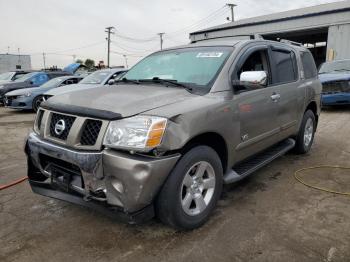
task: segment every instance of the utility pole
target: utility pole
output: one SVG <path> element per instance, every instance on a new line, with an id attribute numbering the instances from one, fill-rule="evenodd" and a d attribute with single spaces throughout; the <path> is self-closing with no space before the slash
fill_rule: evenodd
<path id="1" fill-rule="evenodd" d="M 113 29 L 116 29 L 113 27 L 106 27 L 105 33 L 106 32 L 108 34 L 107 39 L 107 43 L 108 41 L 107 46 L 108 44 L 107 51 L 107 68 L 109 68 L 110 64 L 110 41 L 111 43 L 110 36 L 112 34 L 114 34 Z"/>
<path id="2" fill-rule="evenodd" d="M 160 37 L 160 50 L 164 49 L 163 48 L 163 35 L 166 33 L 162 32 L 164 33 L 158 33 L 158 34 Z"/>
<path id="3" fill-rule="evenodd" d="M 231 11 L 231 21 L 234 22 L 234 7 L 238 6 L 236 4 L 232 4 L 228 3 L 229 4 L 225 4 L 229 7 L 230 7 Z M 229 18 L 228 19 L 229 21 Z"/>
<path id="4" fill-rule="evenodd" d="M 43 51 L 43 59 L 44 69 L 46 69 L 46 55 Z"/>
<path id="5" fill-rule="evenodd" d="M 124 54 L 123 56 L 125 60 L 126 68 L 127 70 L 128 68 L 128 64 L 127 55 Z"/>

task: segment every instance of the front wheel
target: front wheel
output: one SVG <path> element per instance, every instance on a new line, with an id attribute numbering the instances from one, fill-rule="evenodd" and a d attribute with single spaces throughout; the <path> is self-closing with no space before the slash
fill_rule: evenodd
<path id="1" fill-rule="evenodd" d="M 308 152 L 310 150 L 314 140 L 314 137 L 316 129 L 316 122 L 314 113 L 310 110 L 309 110 L 305 112 L 300 128 L 299 132 L 296 138 L 295 152 L 299 154 L 304 154 Z"/>
<path id="2" fill-rule="evenodd" d="M 205 146 L 197 146 L 186 153 L 179 161 L 165 183 L 157 198 L 156 205 L 156 211 L 158 216 L 162 222 L 178 229 L 190 230 L 198 227 L 204 224 L 214 209 L 221 194 L 222 188 L 222 184 L 223 170 L 220 158 L 212 148 Z"/>
<path id="3" fill-rule="evenodd" d="M 36 97 L 33 101 L 33 105 L 32 105 L 34 112 L 37 112 L 39 108 L 41 103 L 44 101 L 43 96 L 40 96 Z"/>

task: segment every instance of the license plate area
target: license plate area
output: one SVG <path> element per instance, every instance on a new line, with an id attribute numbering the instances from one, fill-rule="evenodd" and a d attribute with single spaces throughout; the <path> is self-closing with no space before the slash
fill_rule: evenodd
<path id="1" fill-rule="evenodd" d="M 55 187 L 63 191 L 68 192 L 74 187 L 83 188 L 83 182 L 81 174 L 75 172 L 58 166 L 56 165 L 52 165 L 50 166 L 51 176 L 51 184 Z"/>

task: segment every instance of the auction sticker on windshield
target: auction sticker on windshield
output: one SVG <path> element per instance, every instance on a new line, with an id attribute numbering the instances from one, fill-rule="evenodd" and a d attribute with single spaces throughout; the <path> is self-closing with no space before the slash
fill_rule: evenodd
<path id="1" fill-rule="evenodd" d="M 199 58 L 218 58 L 222 56 L 224 54 L 221 52 L 207 52 L 203 53 L 198 53 L 196 57 Z"/>

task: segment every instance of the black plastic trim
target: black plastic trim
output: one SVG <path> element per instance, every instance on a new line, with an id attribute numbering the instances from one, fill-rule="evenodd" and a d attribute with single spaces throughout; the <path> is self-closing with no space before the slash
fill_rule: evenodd
<path id="1" fill-rule="evenodd" d="M 154 217 L 154 209 L 153 205 L 148 206 L 140 211 L 129 213 L 124 212 L 120 209 L 114 208 L 108 205 L 103 202 L 99 202 L 94 200 L 85 201 L 83 197 L 78 195 L 66 193 L 62 191 L 56 190 L 48 183 L 29 180 L 29 183 L 31 187 L 33 192 L 41 195 L 65 201 L 71 203 L 83 206 L 94 210 L 120 222 L 124 223 L 135 224 L 139 224 L 149 220 Z"/>
<path id="2" fill-rule="evenodd" d="M 56 112 L 70 114 L 83 117 L 88 117 L 101 119 L 106 120 L 116 120 L 121 119 L 123 118 L 121 114 L 105 110 L 94 109 L 90 108 L 60 103 L 50 103 L 50 101 L 46 101 L 41 104 L 42 108 Z"/>

